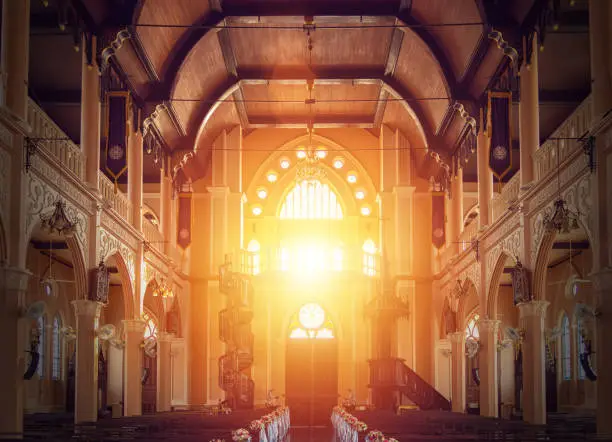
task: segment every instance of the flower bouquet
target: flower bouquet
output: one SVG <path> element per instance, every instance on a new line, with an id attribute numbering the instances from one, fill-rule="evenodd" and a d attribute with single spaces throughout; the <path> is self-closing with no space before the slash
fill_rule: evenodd
<path id="1" fill-rule="evenodd" d="M 245 429 L 241 428 L 232 432 L 232 440 L 238 442 L 243 442 L 250 441 L 251 439 L 250 433 Z"/>

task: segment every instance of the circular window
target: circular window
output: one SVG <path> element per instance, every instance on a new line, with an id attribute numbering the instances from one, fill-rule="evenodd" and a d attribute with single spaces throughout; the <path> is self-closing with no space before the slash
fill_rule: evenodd
<path id="1" fill-rule="evenodd" d="M 325 313 L 322 307 L 317 304 L 311 303 L 305 305 L 300 309 L 298 318 L 301 325 L 306 329 L 311 330 L 315 330 L 320 328 L 323 324 L 325 320 Z"/>

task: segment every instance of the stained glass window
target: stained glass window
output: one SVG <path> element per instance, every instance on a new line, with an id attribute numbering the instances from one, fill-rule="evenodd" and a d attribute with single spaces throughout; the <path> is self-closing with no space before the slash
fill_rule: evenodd
<path id="1" fill-rule="evenodd" d="M 313 303 L 303 305 L 297 314 L 293 318 L 290 327 L 290 339 L 334 339 L 334 334 L 333 325 L 324 310 L 320 305 Z"/>
<path id="2" fill-rule="evenodd" d="M 247 260 L 248 266 L 247 272 L 253 275 L 257 275 L 261 272 L 260 265 L 260 245 L 258 241 L 253 239 L 249 243 L 247 248 L 248 256 Z"/>
<path id="3" fill-rule="evenodd" d="M 577 374 L 579 380 L 584 380 L 586 376 L 585 372 L 582 365 L 580 361 L 580 354 L 585 350 L 584 347 L 585 346 L 583 334 L 583 323 L 582 318 L 576 316 L 576 340 L 577 346 L 576 357 L 577 365 L 578 369 Z"/>
<path id="4" fill-rule="evenodd" d="M 560 354 L 562 371 L 562 375 L 564 380 L 571 380 L 571 348 L 570 327 L 570 323 L 567 315 L 564 315 L 562 319 L 561 328 L 561 350 Z"/>
<path id="5" fill-rule="evenodd" d="M 478 340 L 479 338 L 479 332 L 477 323 L 479 319 L 479 314 L 474 314 L 470 320 L 468 322 L 466 329 L 466 340 L 469 339 L 473 339 Z"/>
<path id="6" fill-rule="evenodd" d="M 46 335 L 45 330 L 45 320 L 43 316 L 42 316 L 37 319 L 37 327 L 39 335 L 38 349 L 37 349 L 39 356 L 39 361 L 37 369 L 37 373 L 39 378 L 43 378 L 44 374 L 44 357 L 45 339 Z"/>
<path id="7" fill-rule="evenodd" d="M 61 330 L 61 318 L 57 314 L 53 320 L 52 345 L 52 380 L 61 380 L 61 338 L 60 334 Z"/>
<path id="8" fill-rule="evenodd" d="M 363 266 L 362 264 L 363 273 L 368 276 L 376 276 L 376 260 L 375 256 L 377 252 L 377 247 L 371 239 L 365 241 L 363 248 Z"/>
<path id="9" fill-rule="evenodd" d="M 149 311 L 145 309 L 142 314 L 142 320 L 146 322 L 146 327 L 144 333 L 144 339 L 151 337 L 157 337 L 157 325 L 155 320 L 153 316 Z"/>
<path id="10" fill-rule="evenodd" d="M 295 186 L 287 195 L 281 207 L 280 215 L 280 219 L 343 219 L 343 212 L 336 193 L 327 185 L 317 180 L 305 180 L 295 184 Z"/>

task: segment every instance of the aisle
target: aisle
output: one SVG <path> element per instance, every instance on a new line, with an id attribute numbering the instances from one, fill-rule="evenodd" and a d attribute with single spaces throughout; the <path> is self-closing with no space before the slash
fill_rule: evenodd
<path id="1" fill-rule="evenodd" d="M 334 433 L 333 428 L 331 425 L 327 427 L 291 427 L 288 435 L 285 441 L 288 442 L 330 442 L 334 440 Z"/>

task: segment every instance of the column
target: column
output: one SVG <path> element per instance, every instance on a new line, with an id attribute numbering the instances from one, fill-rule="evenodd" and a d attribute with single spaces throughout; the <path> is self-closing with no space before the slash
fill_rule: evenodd
<path id="1" fill-rule="evenodd" d="M 96 422 L 98 411 L 98 338 L 96 332 L 98 325 L 102 304 L 95 301 L 83 300 L 76 300 L 71 302 L 75 309 L 77 335 L 76 346 L 76 356 L 75 403 L 75 423 L 88 422 Z"/>
<path id="2" fill-rule="evenodd" d="M 170 239 L 172 234 L 171 229 L 172 189 L 171 175 L 169 159 L 163 159 L 163 166 L 161 170 L 160 185 L 160 229 L 165 242 L 164 249 L 167 255 L 170 249 Z"/>
<path id="3" fill-rule="evenodd" d="M 100 126 L 101 114 L 100 91 L 100 79 L 99 70 L 94 56 L 92 59 L 92 65 L 88 64 L 86 47 L 87 41 L 84 37 L 83 42 L 82 57 L 81 118 L 81 147 L 86 157 L 86 182 L 89 187 L 97 192 L 98 188 L 98 173 L 100 169 Z M 95 36 L 91 36 L 92 53 L 96 55 L 96 47 L 97 41 Z"/>
<path id="4" fill-rule="evenodd" d="M 157 391 L 156 412 L 166 412 L 171 411 L 171 384 L 172 380 L 171 365 L 171 347 L 174 334 L 165 332 L 159 332 L 157 340 Z"/>
<path id="5" fill-rule="evenodd" d="M 489 204 L 492 198 L 493 187 L 492 184 L 492 174 L 489 168 L 489 157 L 490 139 L 483 128 L 483 120 L 481 114 L 481 124 L 477 139 L 477 163 L 478 185 L 479 222 L 479 228 L 482 228 L 490 224 L 491 213 Z"/>
<path id="6" fill-rule="evenodd" d="M 598 315 L 595 322 L 596 334 L 595 338 L 597 359 L 597 408 L 596 412 L 597 424 L 597 432 L 602 435 L 612 436 L 612 419 L 610 419 L 612 411 L 612 355 L 610 352 L 610 342 L 612 342 L 612 270 L 606 269 L 591 276 L 594 282 L 595 294 L 598 301 Z"/>
<path id="7" fill-rule="evenodd" d="M 7 107 L 18 117 L 23 120 L 27 120 L 27 106 L 28 92 L 27 88 L 29 65 L 30 5 L 30 0 L 4 0 L 2 7 L 2 44 L 1 53 L 3 86 L 6 85 L 5 94 Z"/>
<path id="8" fill-rule="evenodd" d="M 451 362 L 452 364 L 451 373 L 452 384 L 451 393 L 452 412 L 464 413 L 466 404 L 466 386 L 465 367 L 466 363 L 465 348 L 465 333 L 462 331 L 448 334 L 447 336 L 451 343 Z"/>
<path id="9" fill-rule="evenodd" d="M 534 424 L 546 424 L 546 396 L 545 373 L 545 337 L 544 333 L 546 312 L 549 302 L 545 301 L 530 301 L 532 302 L 518 304 L 521 328 L 523 328 L 525 333 L 523 344 L 523 417 L 525 421 Z"/>
<path id="10" fill-rule="evenodd" d="M 533 160 L 532 156 L 539 147 L 540 140 L 539 127 L 539 108 L 538 85 L 538 50 L 537 35 L 534 35 L 532 41 L 531 59 L 524 62 L 519 72 L 520 78 L 519 126 L 520 156 L 520 170 L 521 188 L 526 189 L 530 186 L 534 178 L 533 171 Z"/>
<path id="11" fill-rule="evenodd" d="M 449 221 L 449 238 L 451 250 L 454 250 L 457 254 L 462 250 L 461 246 L 458 242 L 463 229 L 463 169 L 459 168 L 457 171 L 457 175 L 451 178 L 451 195 Z"/>
<path id="12" fill-rule="evenodd" d="M 498 368 L 497 351 L 498 335 L 500 323 L 499 320 L 482 319 L 478 321 L 478 328 L 480 335 L 479 359 L 481 363 L 479 372 L 481 381 L 480 384 L 480 415 L 490 417 L 498 417 L 498 406 L 499 402 L 498 393 Z"/>
<path id="13" fill-rule="evenodd" d="M 145 322 L 141 320 L 128 319 L 123 321 L 125 337 L 124 360 L 124 416 L 137 416 L 142 414 L 142 386 L 141 382 L 143 366 L 142 365 L 143 352 L 141 345 L 144 339 Z"/>
<path id="14" fill-rule="evenodd" d="M 137 128 L 133 128 L 137 130 L 130 130 L 129 135 L 128 143 L 129 159 L 131 164 L 128 170 L 128 198 L 132 204 L 132 224 L 137 231 L 142 232 L 142 216 L 143 194 L 143 140 L 142 135 Z"/>
<path id="15" fill-rule="evenodd" d="M 0 271 L 0 336 L 2 336 L 3 362 L 0 366 L 0 390 L 2 394 L 2 401 L 0 401 L 0 439 L 22 439 L 23 435 L 23 374 L 26 369 L 25 350 L 23 346 L 25 341 L 24 330 L 20 320 L 21 312 L 25 304 L 25 298 L 28 287 L 28 281 L 31 274 L 26 270 L 1 266 Z"/>

